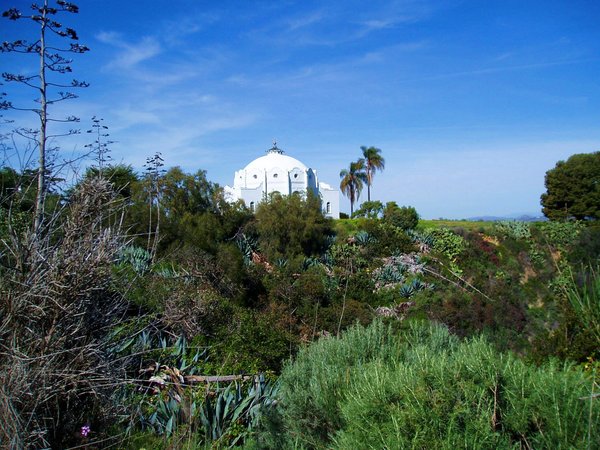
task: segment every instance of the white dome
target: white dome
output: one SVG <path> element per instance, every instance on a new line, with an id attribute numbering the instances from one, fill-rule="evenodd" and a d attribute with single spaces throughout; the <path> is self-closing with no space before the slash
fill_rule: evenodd
<path id="1" fill-rule="evenodd" d="M 283 154 L 282 150 L 277 148 L 275 141 L 272 148 L 268 150 L 267 154 L 252 161 L 245 168 L 235 172 L 233 187 L 225 186 L 226 199 L 231 202 L 241 199 L 252 212 L 262 202 L 268 199 L 270 194 L 277 193 L 284 195 L 290 195 L 294 193 L 306 194 L 311 191 L 322 198 L 323 213 L 330 217 L 339 218 L 339 193 L 328 185 L 318 181 L 316 170 L 310 168 L 297 159 Z"/>
<path id="2" fill-rule="evenodd" d="M 292 171 L 294 169 L 299 169 L 302 171 L 307 171 L 308 167 L 298 160 L 292 157 L 283 154 L 272 152 L 269 153 L 250 162 L 244 169 L 246 171 L 250 171 L 257 170 L 269 172 L 276 168 L 288 172 Z"/>

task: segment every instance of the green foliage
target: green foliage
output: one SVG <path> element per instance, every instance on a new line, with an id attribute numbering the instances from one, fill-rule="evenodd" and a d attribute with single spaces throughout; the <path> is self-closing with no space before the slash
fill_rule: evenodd
<path id="1" fill-rule="evenodd" d="M 438 219 L 432 220 L 420 219 L 419 222 L 418 228 L 423 230 L 433 228 L 455 228 L 459 227 L 471 231 L 489 232 L 494 226 L 495 222 L 485 221 L 454 220 L 446 219 Z"/>
<path id="2" fill-rule="evenodd" d="M 123 248 L 120 253 L 119 258 L 119 264 L 124 265 L 129 265 L 132 267 L 136 274 L 141 275 L 145 274 L 150 269 L 151 263 L 151 256 L 149 252 L 142 248 L 129 245 Z"/>
<path id="3" fill-rule="evenodd" d="M 320 200 L 313 194 L 309 192 L 305 199 L 298 193 L 288 196 L 283 196 L 276 193 L 266 202 L 261 203 L 258 207 L 255 216 L 255 228 L 259 237 L 259 244 L 261 251 L 269 261 L 275 261 L 280 258 L 293 258 L 300 255 L 307 256 L 317 256 L 323 254 L 329 243 L 328 237 L 333 234 L 333 225 L 332 220 L 325 217 L 321 211 Z"/>
<path id="4" fill-rule="evenodd" d="M 439 326 L 412 322 L 405 331 L 397 335 L 377 321 L 367 329 L 358 327 L 347 331 L 341 339 L 324 339 L 300 352 L 296 361 L 285 369 L 281 377 L 281 403 L 268 431 L 261 439 L 273 448 L 513 448 L 517 447 L 544 448 L 586 448 L 600 432 L 600 406 L 588 400 L 593 384 L 581 371 L 552 364 L 539 367 L 528 365 L 510 354 L 500 354 L 481 338 L 461 342 Z"/>
<path id="5" fill-rule="evenodd" d="M 286 430 L 285 435 L 282 429 L 273 429 L 273 436 L 266 436 L 274 441 L 274 448 L 287 448 L 296 435 L 299 439 L 298 444 L 310 448 L 320 448 L 325 446 L 331 433 L 343 426 L 337 403 L 343 399 L 355 368 L 372 360 L 385 358 L 394 355 L 392 337 L 384 325 L 378 322 L 368 328 L 353 327 L 346 331 L 343 339 L 322 339 L 314 343 L 309 347 L 301 350 L 293 364 L 286 366 L 280 379 L 281 405 L 275 420 Z"/>
<path id="6" fill-rule="evenodd" d="M 237 233 L 252 217 L 251 213 L 239 204 L 229 204 L 224 200 L 222 188 L 206 179 L 206 171 L 200 170 L 193 174 L 184 173 L 179 167 L 172 168 L 164 173 L 157 171 L 146 174 L 138 181 L 127 167 L 118 166 L 104 170 L 123 195 L 129 195 L 128 199 L 130 203 L 127 213 L 126 221 L 136 239 L 135 244 L 140 247 L 148 247 L 148 243 L 154 240 L 158 226 L 158 254 L 161 256 L 181 247 L 200 249 L 215 255 L 220 243 L 233 238 Z M 149 232 L 152 239 L 148 239 Z"/>
<path id="7" fill-rule="evenodd" d="M 383 212 L 383 221 L 401 229 L 405 231 L 408 230 L 412 230 L 416 228 L 419 222 L 419 216 L 415 208 L 411 206 L 404 206 L 400 207 L 394 202 L 387 202 Z"/>
<path id="8" fill-rule="evenodd" d="M 495 223 L 494 228 L 497 233 L 505 237 L 510 237 L 516 240 L 525 240 L 530 238 L 531 236 L 530 224 L 526 222 L 520 221 L 501 221 Z"/>
<path id="9" fill-rule="evenodd" d="M 131 166 L 120 164 L 116 165 L 110 165 L 102 169 L 102 177 L 110 183 L 115 193 L 125 198 L 130 199 L 137 183 L 140 181 L 138 177 Z M 95 167 L 87 168 L 84 179 L 88 179 L 98 177 L 100 174 L 100 170 Z"/>
<path id="10" fill-rule="evenodd" d="M 573 155 L 566 161 L 559 161 L 554 168 L 547 171 L 545 178 L 546 193 L 542 194 L 541 199 L 544 215 L 551 220 L 567 220 L 573 218 L 577 220 L 596 219 L 600 218 L 600 152 Z"/>
<path id="11" fill-rule="evenodd" d="M 590 224 L 582 230 L 577 239 L 577 242 L 572 247 L 569 257 L 571 264 L 575 267 L 587 266 L 596 264 L 597 259 L 600 254 L 600 224 L 596 222 Z"/>
<path id="12" fill-rule="evenodd" d="M 138 419 L 141 429 L 151 430 L 154 434 L 168 437 L 175 437 L 182 432 L 188 434 L 187 439 L 193 441 L 196 446 L 207 445 L 220 448 L 225 446 L 230 447 L 240 444 L 252 434 L 257 427 L 263 414 L 271 408 L 279 387 L 277 383 L 266 380 L 262 373 L 248 385 L 244 386 L 236 381 L 223 387 L 218 386 L 212 389 L 196 388 L 181 389 L 176 396 L 160 397 L 149 396 L 144 398 L 140 406 Z"/>
<path id="13" fill-rule="evenodd" d="M 0 167 L 0 207 L 8 209 L 16 209 L 20 211 L 31 211 L 35 203 L 35 197 L 36 173 L 29 170 L 26 170 L 20 173 L 10 167 Z"/>
<path id="14" fill-rule="evenodd" d="M 578 287 L 573 279 L 570 287 L 567 292 L 567 298 L 577 317 L 584 327 L 596 340 L 595 344 L 596 348 L 600 348 L 600 275 L 595 269 L 584 274 L 586 277 L 581 288 Z"/>
<path id="15" fill-rule="evenodd" d="M 566 250 L 578 241 L 577 239 L 582 230 L 585 229 L 585 225 L 581 222 L 542 222 L 538 226 L 545 238 L 547 243 L 560 250 Z"/>
<path id="16" fill-rule="evenodd" d="M 466 247 L 466 242 L 464 238 L 447 228 L 440 228 L 438 229 L 430 229 L 426 230 L 426 234 L 429 234 L 433 239 L 433 249 L 448 258 L 449 262 L 449 271 L 456 276 L 461 276 L 464 270 L 460 268 L 457 261 L 458 257 L 462 254 Z"/>
<path id="17" fill-rule="evenodd" d="M 359 218 L 369 218 L 373 219 L 377 218 L 382 214 L 383 210 L 383 204 L 379 201 L 367 201 L 362 203 L 359 209 L 354 213 L 354 217 Z"/>
<path id="18" fill-rule="evenodd" d="M 362 230 L 360 231 L 354 235 L 354 239 L 357 245 L 364 246 L 375 243 L 376 241 L 377 240 L 366 231 Z"/>
<path id="19" fill-rule="evenodd" d="M 372 256 L 388 256 L 397 253 L 409 253 L 414 250 L 414 246 L 410 237 L 400 228 L 395 226 L 388 222 L 374 219 L 365 219 L 362 223 L 363 229 L 371 235 L 375 239 L 371 246 L 371 252 Z"/>

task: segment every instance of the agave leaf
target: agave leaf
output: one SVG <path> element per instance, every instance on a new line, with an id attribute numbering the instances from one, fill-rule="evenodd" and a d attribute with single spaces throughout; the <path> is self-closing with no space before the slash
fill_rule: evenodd
<path id="1" fill-rule="evenodd" d="M 136 337 L 132 337 L 124 343 L 118 348 L 117 352 L 122 352 L 129 348 L 133 345 L 137 338 Z"/>
<path id="2" fill-rule="evenodd" d="M 166 425 L 165 430 L 166 435 L 169 436 L 172 434 L 175 416 L 173 415 L 172 415 Z"/>

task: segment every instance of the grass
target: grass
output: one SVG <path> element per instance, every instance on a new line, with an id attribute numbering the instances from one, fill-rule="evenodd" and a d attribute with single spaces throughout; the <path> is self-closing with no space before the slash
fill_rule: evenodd
<path id="1" fill-rule="evenodd" d="M 432 228 L 456 228 L 458 227 L 473 231 L 477 231 L 481 229 L 487 230 L 492 228 L 495 222 L 487 221 L 479 221 L 457 220 L 448 220 L 444 219 L 428 220 L 420 219 L 418 226 L 419 229 Z"/>
<path id="2" fill-rule="evenodd" d="M 477 231 L 482 228 L 486 230 L 491 229 L 495 222 L 487 221 L 450 220 L 441 219 L 429 220 L 420 219 L 417 228 L 421 229 L 430 228 L 453 228 L 460 227 L 468 230 Z M 361 219 L 338 219 L 335 223 L 336 231 L 340 232 L 342 231 L 346 235 L 351 235 L 360 230 L 360 223 Z"/>

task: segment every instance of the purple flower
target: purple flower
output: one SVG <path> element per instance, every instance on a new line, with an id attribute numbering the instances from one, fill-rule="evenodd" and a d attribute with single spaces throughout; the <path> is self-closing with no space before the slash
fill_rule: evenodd
<path id="1" fill-rule="evenodd" d="M 91 429 L 89 425 L 85 425 L 81 427 L 81 434 L 83 437 L 87 437 L 91 430 Z"/>

